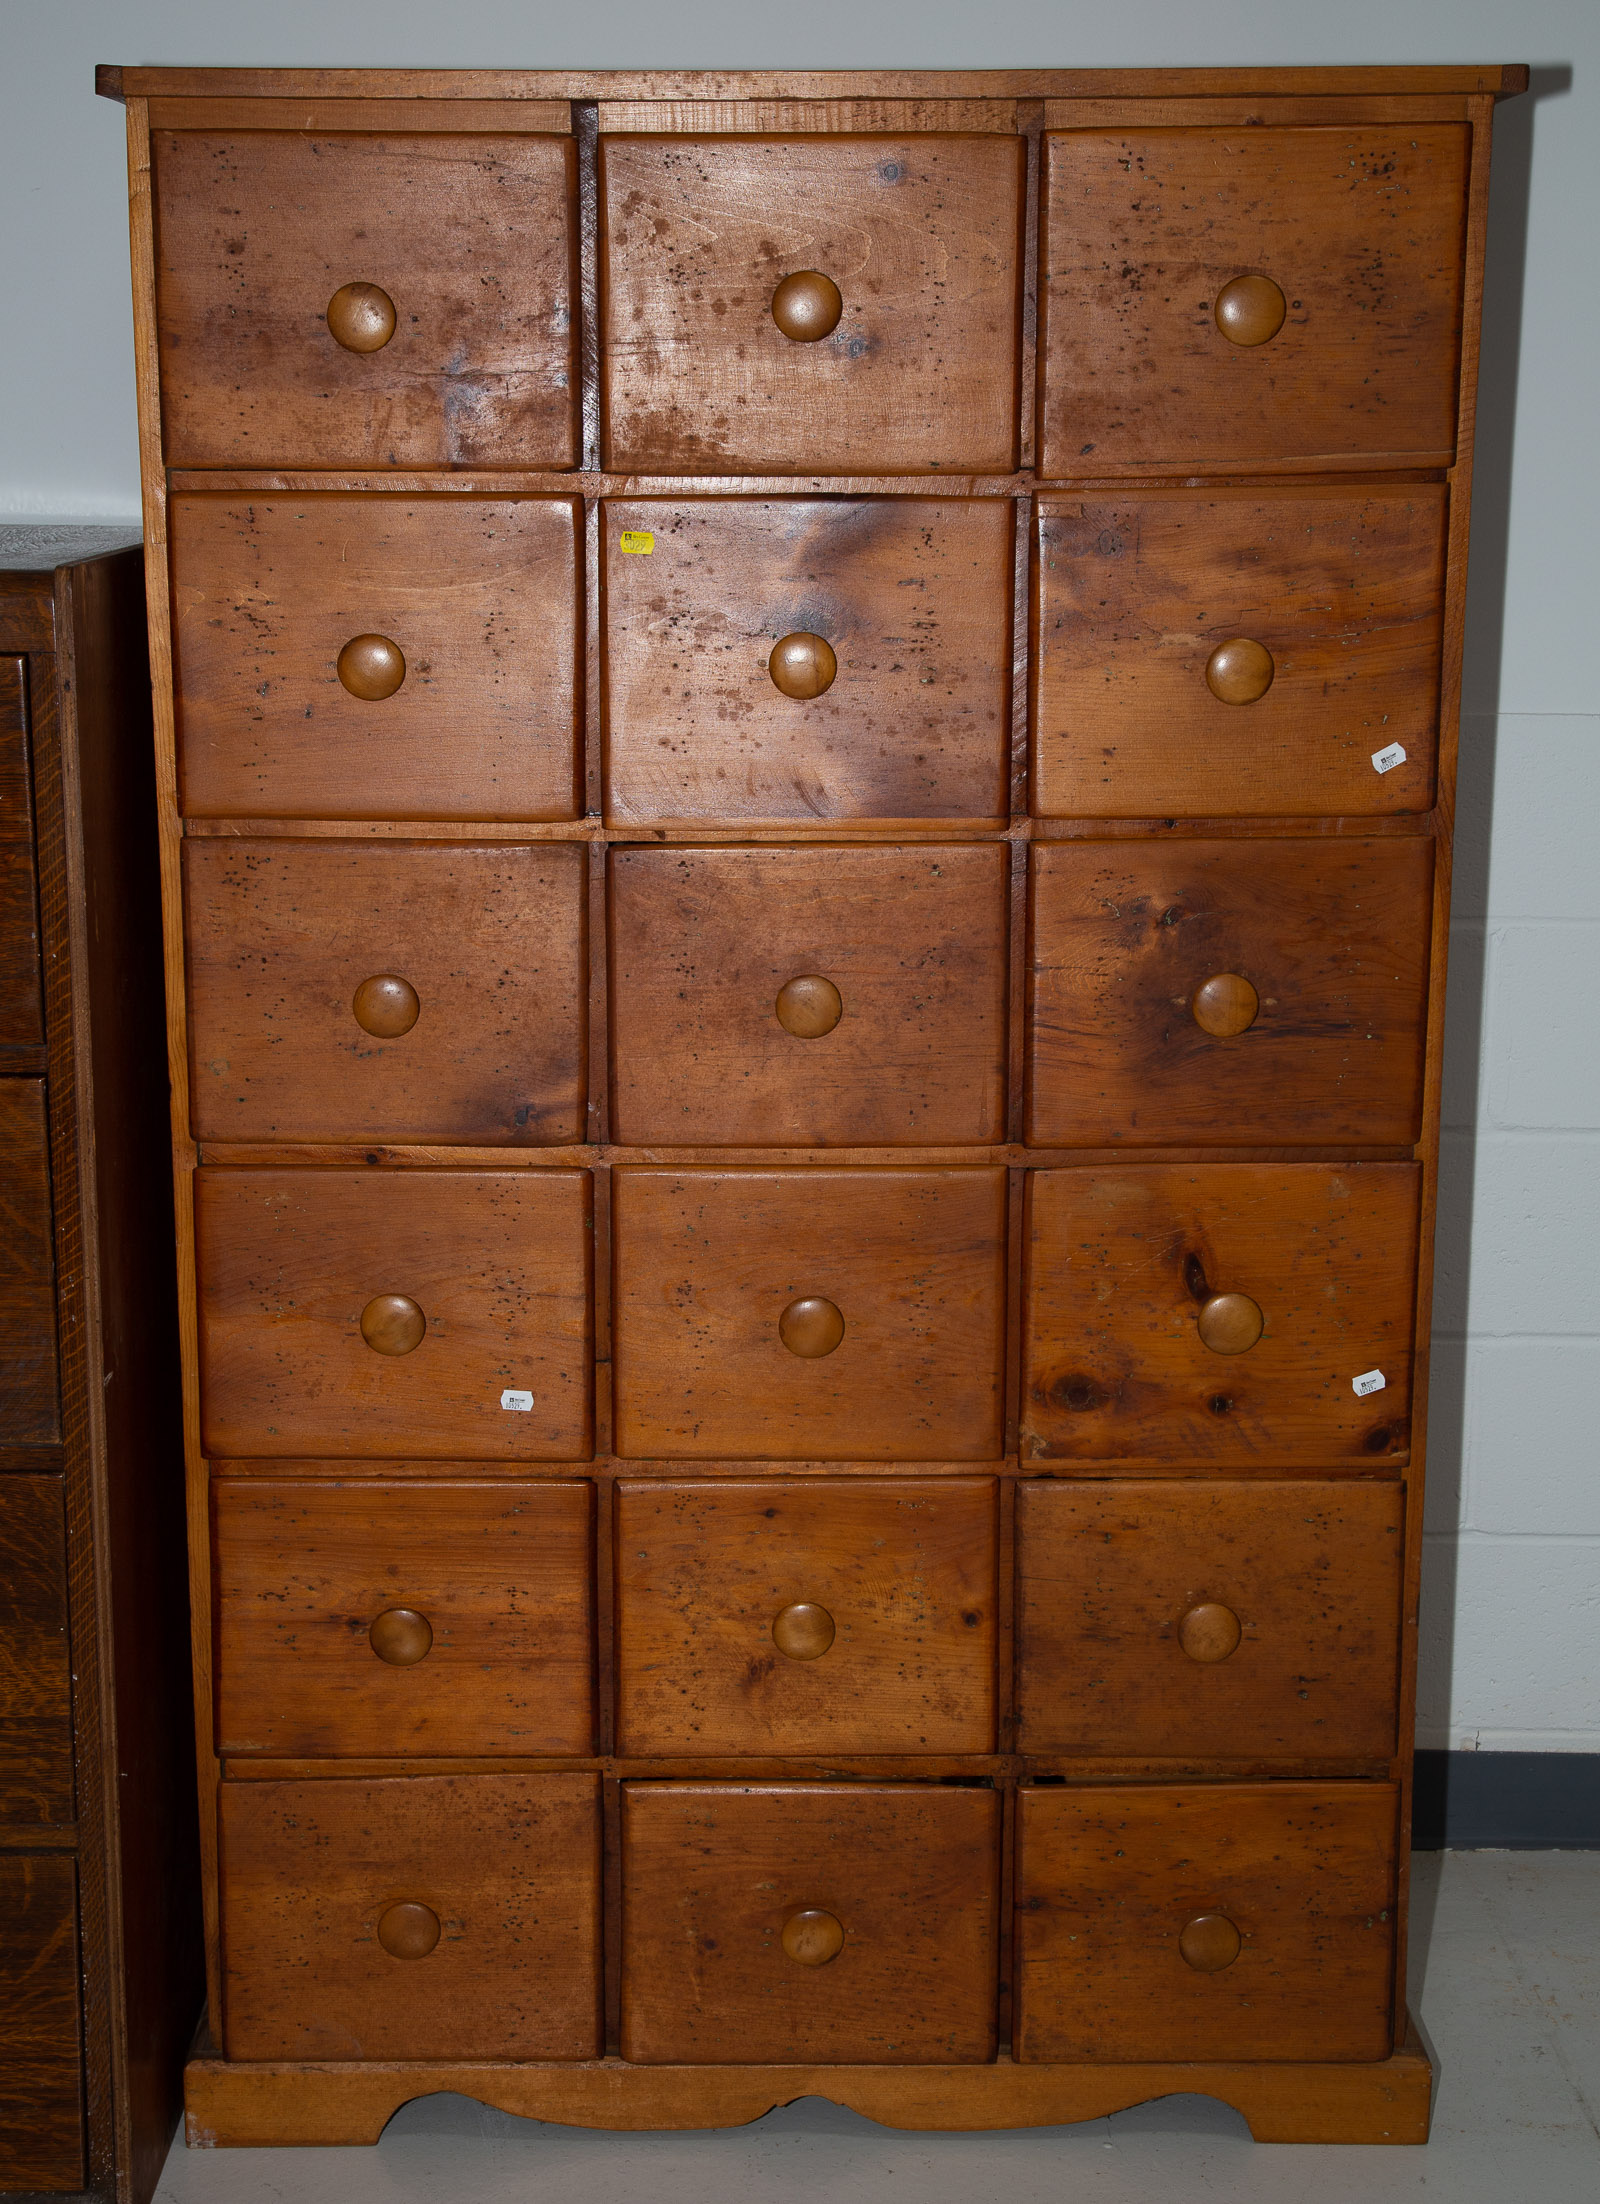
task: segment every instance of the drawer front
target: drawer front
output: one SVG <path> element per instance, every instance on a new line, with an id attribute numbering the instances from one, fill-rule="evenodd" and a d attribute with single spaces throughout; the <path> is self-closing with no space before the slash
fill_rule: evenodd
<path id="1" fill-rule="evenodd" d="M 996 1487 L 992 1479 L 947 1479 L 621 1484 L 617 1492 L 616 1595 L 619 1750 L 628 1754 L 989 1753 L 995 1748 Z"/>
<path id="2" fill-rule="evenodd" d="M 204 1169 L 196 1174 L 203 1443 L 210 1457 L 379 1456 L 577 1459 L 590 1449 L 590 1180 L 577 1171 L 273 1171 Z"/>
<path id="3" fill-rule="evenodd" d="M 26 664 L 20 657 L 0 657 L 0 1047 L 39 1048 L 44 1042 L 30 784 L 26 737 Z"/>
<path id="4" fill-rule="evenodd" d="M 1395 1750 L 1404 1508 L 1398 1483 L 1074 1483 L 1028 1479 L 1017 1493 L 1018 1748 L 1026 1753 L 1181 1760 L 1283 1758 L 1387 1761 Z"/>
<path id="5" fill-rule="evenodd" d="M 583 2059 L 599 2054 L 599 1781 L 588 1774 L 476 1775 L 224 1783 L 219 1794 L 226 2056 L 236 2060 Z"/>
<path id="6" fill-rule="evenodd" d="M 612 1120 L 614 1137 L 627 1142 L 791 1146 L 979 1143 L 1003 1138 L 1008 852 L 994 845 L 954 847 L 831 849 L 620 849 L 612 856 L 611 953 Z"/>
<path id="7" fill-rule="evenodd" d="M 1000 1801 L 995 1792 L 906 1785 L 728 1785 L 634 1782 L 624 1785 L 621 2056 L 643 2063 L 860 2062 L 871 2064 L 981 2062 L 994 2056 Z"/>
<path id="8" fill-rule="evenodd" d="M 1042 1171 L 1032 1174 L 1025 1286 L 1024 1448 L 1035 1460 L 1120 1461 L 1158 1466 L 1347 1467 L 1405 1458 L 1408 1449 L 1419 1181 L 1415 1164 L 1211 1164 Z"/>
<path id="9" fill-rule="evenodd" d="M 1398 1791 L 1389 1784 L 1024 1787 L 1018 1798 L 1015 2054 L 1020 2060 L 1122 2062 L 1249 2059 L 1379 2061 L 1391 2053 Z"/>
<path id="10" fill-rule="evenodd" d="M 492 464 L 569 468 L 578 457 L 574 322 L 575 158 L 570 138 L 531 135 L 360 133 L 361 108 L 352 102 L 349 132 L 153 132 L 157 212 L 156 289 L 166 463 L 170 466 L 432 468 Z"/>
<path id="11" fill-rule="evenodd" d="M 1079 842 L 1037 846 L 1032 851 L 1028 1138 L 1036 1145 L 1322 1143 L 1411 1144 L 1420 1130 L 1430 946 L 1433 849 L 1431 838 L 1379 840 Z"/>
<path id="12" fill-rule="evenodd" d="M 568 499 L 487 500 L 369 494 L 265 498 L 178 496 L 171 511 L 180 798 L 189 815 L 418 819 L 568 819 L 577 815 L 578 507 Z"/>
<path id="13" fill-rule="evenodd" d="M 931 135 L 766 139 L 613 136 L 601 138 L 602 354 L 605 465 L 668 473 L 914 471 L 934 466 L 1003 473 L 1016 462 L 1024 142 L 1014 137 Z"/>
<path id="14" fill-rule="evenodd" d="M 593 1744 L 592 1488 L 582 1483 L 288 1483 L 223 1479 L 212 1483 L 217 1658 L 216 1743 L 220 1754 L 271 1753 L 289 1757 L 589 1753 Z"/>
<path id="15" fill-rule="evenodd" d="M 0 1857 L 0 2189 L 47 2192 L 80 2190 L 85 2180 L 76 1865 L 71 1855 Z"/>
<path id="16" fill-rule="evenodd" d="M 0 1079 L 0 1263 L 0 1444 L 21 1447 L 54 1444 L 60 1439 L 49 1147 L 44 1081 Z"/>
<path id="17" fill-rule="evenodd" d="M 718 819 L 750 823 L 869 818 L 1005 818 L 1008 809 L 1014 510 L 1009 500 L 734 498 L 612 500 L 602 509 L 608 814 L 617 823 Z"/>
<path id="18" fill-rule="evenodd" d="M 575 1142 L 583 1138 L 585 1102 L 586 854 L 574 846 L 308 842 L 189 837 L 184 844 L 192 1120 L 200 1140 L 418 1140 L 480 1144 Z"/>
<path id="19" fill-rule="evenodd" d="M 993 1459 L 1001 1453 L 1006 1184 L 1001 1169 L 679 1172 L 628 1167 L 613 1175 L 615 1451 L 623 1456 L 802 1460 Z"/>
<path id="20" fill-rule="evenodd" d="M 1040 500 L 1034 809 L 1045 816 L 1361 816 L 1424 813 L 1433 802 L 1438 729 L 1447 491 L 1441 484 L 1366 491 L 1156 491 Z"/>
<path id="21" fill-rule="evenodd" d="M 70 1824 L 74 1817 L 74 1771 L 66 1545 L 62 1485 L 58 1476 L 0 1475 L 0 1825 Z"/>
<path id="22" fill-rule="evenodd" d="M 1408 122 L 1339 127 L 1085 131 L 1046 136 L 1041 347 L 1043 472 L 1104 475 L 1124 466 L 1378 461 L 1447 464 L 1454 448 L 1469 132 L 1465 124 Z"/>

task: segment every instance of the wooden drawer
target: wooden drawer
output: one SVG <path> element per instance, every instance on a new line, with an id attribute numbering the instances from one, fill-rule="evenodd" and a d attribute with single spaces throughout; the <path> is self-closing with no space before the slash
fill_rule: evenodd
<path id="1" fill-rule="evenodd" d="M 450 1141 L 475 1144 L 577 1142 L 585 1129 L 586 852 L 574 845 L 487 845 L 188 838 L 182 847 L 187 914 L 191 1117 L 198 1139 Z"/>
<path id="2" fill-rule="evenodd" d="M 0 1048 L 42 1048 L 44 1039 L 30 781 L 26 737 L 26 667 L 21 657 L 0 657 Z"/>
<path id="3" fill-rule="evenodd" d="M 590 1450 L 590 1179 L 579 1171 L 309 1170 L 200 1170 L 196 1175 L 196 1227 L 200 1282 L 199 1341 L 204 1449 L 211 1457 L 380 1456 L 576 1459 Z"/>
<path id="4" fill-rule="evenodd" d="M 748 824 L 875 818 L 1004 818 L 1008 811 L 1014 512 L 1009 499 L 718 498 L 612 500 L 602 509 L 608 816 L 619 823 L 723 819 Z"/>
<path id="5" fill-rule="evenodd" d="M 1346 464 L 1448 464 L 1454 451 L 1469 126 L 1404 120 L 1395 124 L 1062 132 L 1044 139 L 1041 341 L 1042 472 L 1102 476 L 1124 467 Z"/>
<path id="6" fill-rule="evenodd" d="M 1342 840 L 1080 842 L 1036 845 L 1032 851 L 1028 1138 L 1035 1145 L 1322 1143 L 1410 1144 L 1419 1136 L 1430 952 L 1433 842 L 1426 838 Z"/>
<path id="7" fill-rule="evenodd" d="M 661 473 L 902 473 L 935 467 L 1004 473 L 1016 463 L 1024 142 L 1011 136 L 911 135 L 758 138 L 612 135 L 601 139 L 603 437 L 607 467 Z"/>
<path id="8" fill-rule="evenodd" d="M 1391 2054 L 1398 1791 L 1389 1784 L 1277 1783 L 1248 1785 L 1022 1788 L 1018 1799 L 1015 2054 L 1021 2060 L 1382 2060 Z"/>
<path id="9" fill-rule="evenodd" d="M 0 1079 L 0 1283 L 0 1444 L 15 1447 L 50 1445 L 60 1440 L 49 1140 L 43 1080 Z"/>
<path id="10" fill-rule="evenodd" d="M 1152 490 L 1039 501 L 1034 809 L 1045 816 L 1360 816 L 1423 813 L 1433 804 L 1440 688 L 1446 491 L 1436 483 L 1364 491 Z"/>
<path id="11" fill-rule="evenodd" d="M 997 1458 L 1001 1450 L 1006 1176 L 1001 1169 L 690 1171 L 624 1168 L 613 1174 L 615 1444 L 619 1456 L 801 1460 L 965 1460 Z"/>
<path id="12" fill-rule="evenodd" d="M 862 2062 L 873 2064 L 983 2062 L 994 2055 L 1000 1800 L 994 1791 L 894 1784 L 780 1784 L 757 1786 L 636 1782 L 624 1784 L 621 2056 L 644 2063 Z"/>
<path id="13" fill-rule="evenodd" d="M 578 506 L 567 498 L 481 499 L 373 494 L 270 497 L 177 496 L 170 512 L 180 800 L 189 815 L 417 819 L 568 819 L 578 814 Z"/>
<path id="14" fill-rule="evenodd" d="M 612 1126 L 624 1142 L 791 1146 L 979 1143 L 1003 1139 L 1008 852 L 997 845 L 904 848 L 618 849 L 612 855 L 611 958 Z"/>
<path id="15" fill-rule="evenodd" d="M 219 1791 L 226 2053 L 230 2059 L 583 2059 L 599 2053 L 599 1780 L 594 1775 L 560 1773 L 231 1782 Z"/>
<path id="16" fill-rule="evenodd" d="M 1035 1460 L 1114 1461 L 1163 1467 L 1345 1467 L 1404 1459 L 1408 1451 L 1419 1180 L 1415 1164 L 1273 1165 L 1251 1163 L 1044 1170 L 1032 1174 L 1024 1299 L 1024 1446 Z"/>
<path id="17" fill-rule="evenodd" d="M 620 1484 L 617 1489 L 616 1584 L 619 1751 L 630 1754 L 987 1753 L 995 1749 L 996 1486 L 991 1478 Z"/>
<path id="18" fill-rule="evenodd" d="M 1387 1761 L 1395 1751 L 1404 1507 L 1399 1483 L 1025 1482 L 1017 1492 L 1018 1749 L 1025 1753 L 1193 1761 L 1267 1758 Z"/>
<path id="19" fill-rule="evenodd" d="M 0 1857 L 0 2189 L 49 2192 L 79 2190 L 85 2181 L 76 1862 L 69 1854 Z"/>
<path id="20" fill-rule="evenodd" d="M 66 1542 L 61 1478 L 50 1475 L 0 1474 L 0 1825 L 72 1824 L 75 1804 Z"/>
<path id="21" fill-rule="evenodd" d="M 429 468 L 480 465 L 571 467 L 578 458 L 576 345 L 574 332 L 575 162 L 571 138 L 520 134 L 414 133 L 363 127 L 363 108 L 352 100 L 345 131 L 170 131 L 151 134 L 156 196 L 156 287 L 165 459 L 169 466 Z"/>
<path id="22" fill-rule="evenodd" d="M 217 1663 L 216 1734 L 220 1754 L 271 1753 L 289 1757 L 588 1753 L 593 1747 L 592 1487 L 583 1483 L 292 1483 L 222 1479 L 212 1484 Z"/>

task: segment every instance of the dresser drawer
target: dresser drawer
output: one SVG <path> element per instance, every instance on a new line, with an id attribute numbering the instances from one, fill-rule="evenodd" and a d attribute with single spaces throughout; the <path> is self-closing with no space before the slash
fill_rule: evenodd
<path id="1" fill-rule="evenodd" d="M 1034 1145 L 1324 1143 L 1411 1144 L 1419 1135 L 1430 953 L 1433 842 L 1422 839 L 1075 842 L 1035 846 L 1032 852 L 1028 1136 Z"/>
<path id="2" fill-rule="evenodd" d="M 1252 1785 L 1023 1788 L 1018 1795 L 1015 2054 L 1020 2060 L 1382 2060 L 1391 2052 L 1398 1791 L 1392 1785 L 1279 1783 Z"/>
<path id="3" fill-rule="evenodd" d="M 611 956 L 612 1121 L 614 1137 L 627 1142 L 789 1146 L 980 1143 L 1003 1138 L 1008 851 L 997 845 L 908 848 L 617 849 L 612 853 Z"/>
<path id="4" fill-rule="evenodd" d="M 585 1457 L 590 1447 L 590 1180 L 578 1171 L 288 1170 L 203 1169 L 195 1175 L 203 1448 L 213 1458 L 328 1456 L 560 1459 Z"/>
<path id="5" fill-rule="evenodd" d="M 76 1863 L 72 1855 L 58 1853 L 41 1856 L 0 1856 L 0 2189 L 32 2191 L 74 2191 L 85 2181 L 80 1995 L 83 1967 L 79 1949 Z"/>
<path id="6" fill-rule="evenodd" d="M 217 1749 L 222 1754 L 271 1753 L 289 1757 L 589 1753 L 593 1744 L 592 1487 L 582 1483 L 298 1483 L 221 1479 L 212 1483 Z"/>
<path id="7" fill-rule="evenodd" d="M 476 1144 L 577 1142 L 585 1127 L 586 863 L 580 846 L 190 838 L 182 845 L 187 914 L 191 1117 L 199 1140 L 439 1141 Z"/>
<path id="8" fill-rule="evenodd" d="M 1003 819 L 1008 812 L 1014 510 L 1009 499 L 706 498 L 611 501 L 602 509 L 608 814 L 617 823 L 720 819 L 751 823 L 867 818 Z"/>
<path id="9" fill-rule="evenodd" d="M 238 2060 L 584 2059 L 599 2053 L 599 1781 L 588 1774 L 478 1775 L 224 1783 L 219 1794 L 226 2056 Z"/>
<path id="10" fill-rule="evenodd" d="M 30 780 L 27 751 L 25 662 L 20 657 L 0 657 L 0 1048 L 42 1048 L 44 1039 Z"/>
<path id="11" fill-rule="evenodd" d="M 613 1339 L 617 1453 L 623 1456 L 857 1461 L 993 1459 L 1001 1452 L 1006 1176 L 1001 1169 L 688 1171 L 624 1168 L 613 1176 L 614 1290 Z"/>
<path id="12" fill-rule="evenodd" d="M 894 1784 L 780 1784 L 757 1786 L 633 1782 L 623 1788 L 622 2057 L 639 2062 L 759 2063 L 859 2061 L 870 2064 L 981 2062 L 994 2056 L 1000 1800 L 994 1791 Z"/>
<path id="13" fill-rule="evenodd" d="M 1045 816 L 1360 816 L 1425 812 L 1433 802 L 1440 686 L 1446 490 L 1437 483 L 1365 491 L 1158 490 L 1040 500 L 1034 809 Z"/>
<path id="14" fill-rule="evenodd" d="M 1263 1469 L 1321 1465 L 1349 1468 L 1407 1456 L 1420 1174 L 1411 1164 L 1306 1165 L 1212 1164 L 1045 1170 L 1032 1174 L 1024 1299 L 1024 1442 L 1033 1458 Z"/>
<path id="15" fill-rule="evenodd" d="M 1447 464 L 1454 451 L 1469 139 L 1467 124 L 1405 122 L 1331 127 L 1074 131 L 1045 137 L 1041 306 L 1042 471 L 1049 475 L 1104 475 L 1125 467 L 1384 463 Z"/>
<path id="16" fill-rule="evenodd" d="M 0 1826 L 71 1824 L 76 1816 L 68 1616 L 67 1556 L 62 1483 L 57 1475 L 0 1474 Z"/>
<path id="17" fill-rule="evenodd" d="M 60 1439 L 49 1139 L 43 1080 L 0 1079 L 0 1215 L 6 1226 L 0 1234 L 0 1445 L 24 1447 L 54 1444 Z"/>
<path id="18" fill-rule="evenodd" d="M 578 813 L 578 510 L 570 499 L 488 500 L 375 494 L 260 498 L 176 497 L 170 518 L 181 804 L 190 815 L 415 819 L 567 819 Z"/>
<path id="19" fill-rule="evenodd" d="M 154 131 L 156 290 L 165 462 L 170 466 L 430 468 L 484 465 L 571 467 L 578 455 L 574 282 L 576 173 L 572 140 L 557 136 L 362 131 L 363 108 L 352 100 L 346 131 Z"/>
<path id="20" fill-rule="evenodd" d="M 659 472 L 899 473 L 934 467 L 1003 472 L 1015 465 L 1025 142 L 1014 136 L 919 135 L 760 137 L 616 136 L 601 137 L 602 362 L 605 465 Z"/>
<path id="21" fill-rule="evenodd" d="M 1018 1749 L 1031 1754 L 1183 1760 L 1282 1758 L 1387 1761 L 1395 1750 L 1404 1506 L 1398 1483 L 1025 1482 L 1017 1492 Z"/>
<path id="22" fill-rule="evenodd" d="M 619 1751 L 630 1754 L 989 1753 L 995 1748 L 996 1484 L 988 1478 L 622 1484 L 617 1488 L 616 1589 Z"/>

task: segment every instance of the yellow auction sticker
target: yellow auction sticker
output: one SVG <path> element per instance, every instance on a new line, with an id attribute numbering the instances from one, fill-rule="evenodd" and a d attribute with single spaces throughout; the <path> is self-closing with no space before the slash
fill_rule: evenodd
<path id="1" fill-rule="evenodd" d="M 654 548 L 654 534 L 649 531 L 622 531 L 620 538 L 621 549 L 625 553 L 639 555 L 651 554 Z"/>

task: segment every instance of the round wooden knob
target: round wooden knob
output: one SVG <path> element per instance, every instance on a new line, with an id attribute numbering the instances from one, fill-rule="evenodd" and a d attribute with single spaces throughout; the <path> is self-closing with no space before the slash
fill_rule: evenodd
<path id="1" fill-rule="evenodd" d="M 1237 1616 L 1231 1609 L 1221 1603 L 1205 1602 L 1192 1607 L 1182 1618 L 1178 1627 L 1178 1639 L 1182 1650 L 1190 1659 L 1203 1664 L 1213 1664 L 1226 1660 L 1236 1649 L 1241 1639 L 1241 1627 Z"/>
<path id="2" fill-rule="evenodd" d="M 808 1661 L 821 1657 L 830 1649 L 835 1637 L 835 1621 L 825 1608 L 813 1602 L 799 1602 L 785 1607 L 774 1618 L 771 1627 L 771 1637 L 778 1650 L 793 1661 Z"/>
<path id="3" fill-rule="evenodd" d="M 431 1624 L 423 1614 L 405 1608 L 391 1608 L 378 1615 L 369 1627 L 369 1641 L 376 1656 L 389 1665 L 410 1666 L 424 1659 L 431 1650 L 433 1639 Z"/>
<path id="4" fill-rule="evenodd" d="M 784 1923 L 781 1939 L 784 1952 L 792 1960 L 802 1965 L 814 1967 L 825 1965 L 836 1957 L 842 1948 L 844 1940 L 843 1926 L 834 1915 L 824 1910 L 807 1908 L 792 1914 Z"/>
<path id="5" fill-rule="evenodd" d="M 1285 319 L 1286 303 L 1284 292 L 1271 278 L 1258 274 L 1235 277 L 1220 290 L 1213 309 L 1217 327 L 1230 342 L 1241 347 L 1252 347 L 1265 343 L 1277 334 Z"/>
<path id="6" fill-rule="evenodd" d="M 1192 1016 L 1204 1032 L 1215 1037 L 1234 1037 L 1248 1030 L 1259 1013 L 1259 996 L 1253 985 L 1239 974 L 1224 973 L 1213 976 L 1197 989 L 1191 1004 Z"/>
<path id="7" fill-rule="evenodd" d="M 366 634 L 350 639 L 339 653 L 336 670 L 341 683 L 352 696 L 371 701 L 387 699 L 400 688 L 406 676 L 406 662 L 398 645 L 382 634 Z"/>
<path id="8" fill-rule="evenodd" d="M 393 337 L 397 324 L 396 310 L 390 296 L 376 284 L 352 281 L 333 293 L 325 313 L 329 332 L 343 348 L 359 354 L 370 354 L 383 348 Z"/>
<path id="9" fill-rule="evenodd" d="M 419 1345 L 426 1331 L 426 1319 L 418 1304 L 405 1295 L 386 1294 L 374 1298 L 364 1308 L 361 1318 L 361 1332 L 367 1344 L 379 1353 L 396 1356 L 409 1353 Z"/>
<path id="10" fill-rule="evenodd" d="M 833 982 L 817 975 L 805 975 L 788 981 L 778 993 L 775 1009 L 779 1023 L 793 1036 L 803 1038 L 821 1037 L 832 1031 L 842 1016 L 842 997 Z"/>
<path id="11" fill-rule="evenodd" d="M 1241 1948 L 1241 1937 L 1235 1925 L 1223 1914 L 1205 1914 L 1192 1919 L 1179 1934 L 1180 1953 L 1188 1965 L 1197 1971 L 1208 1973 L 1220 1971 L 1236 1961 Z"/>
<path id="12" fill-rule="evenodd" d="M 804 1359 L 817 1359 L 832 1353 L 842 1341 L 845 1328 L 842 1314 L 835 1304 L 823 1297 L 804 1297 L 789 1304 L 781 1314 L 778 1327 L 781 1341 L 790 1352 Z"/>
<path id="13" fill-rule="evenodd" d="M 1233 1355 L 1248 1351 L 1261 1337 L 1264 1321 L 1260 1306 L 1247 1295 L 1236 1293 L 1212 1295 L 1199 1310 L 1197 1322 L 1200 1337 L 1207 1347 L 1218 1354 Z"/>
<path id="14" fill-rule="evenodd" d="M 414 988 L 402 978 L 389 974 L 370 976 L 359 985 L 352 1000 L 352 1010 L 357 1023 L 369 1034 L 381 1038 L 401 1037 L 412 1029 L 420 1013 L 420 1001 Z"/>
<path id="15" fill-rule="evenodd" d="M 837 663 L 834 651 L 824 638 L 808 632 L 797 632 L 784 637 L 774 647 L 768 660 L 770 677 L 782 694 L 796 700 L 811 700 L 821 695 L 831 686 L 837 675 Z"/>
<path id="16" fill-rule="evenodd" d="M 1270 652 L 1260 642 L 1241 637 L 1225 641 L 1213 650 L 1206 664 L 1205 677 L 1208 687 L 1219 700 L 1229 704 L 1242 705 L 1258 701 L 1271 687 L 1275 673 L 1275 664 Z"/>
<path id="17" fill-rule="evenodd" d="M 842 295 L 834 282 L 823 273 L 807 270 L 788 275 L 779 283 L 773 296 L 771 309 L 774 322 L 782 333 L 793 341 L 809 343 L 825 338 L 837 327 L 843 308 Z"/>
<path id="18" fill-rule="evenodd" d="M 380 1917 L 377 1928 L 378 1939 L 385 1950 L 397 1959 L 414 1960 L 423 1958 L 433 1951 L 439 1940 L 441 1926 L 437 1915 L 424 1904 L 407 1901 L 390 1906 Z"/>

